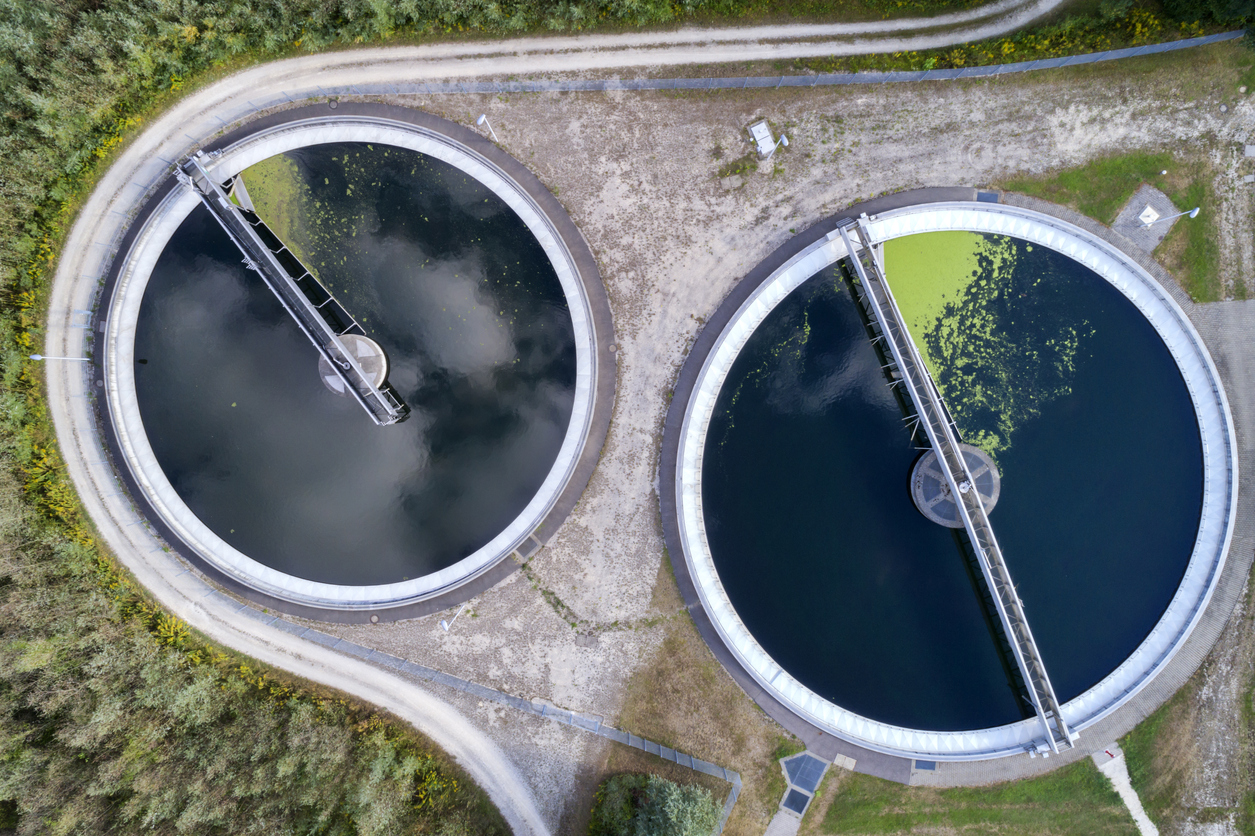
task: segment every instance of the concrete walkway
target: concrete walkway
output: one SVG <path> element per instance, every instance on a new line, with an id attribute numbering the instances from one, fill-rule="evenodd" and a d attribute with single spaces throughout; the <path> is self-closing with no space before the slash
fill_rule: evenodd
<path id="1" fill-rule="evenodd" d="M 1142 836 L 1160 836 L 1157 828 L 1145 812 L 1138 795 L 1131 785 L 1124 754 L 1118 746 L 1113 743 L 1101 750 L 1093 753 L 1091 757 L 1100 770 L 1112 783 L 1116 791 L 1130 812 Z"/>
<path id="2" fill-rule="evenodd" d="M 777 812 L 770 822 L 763 836 L 796 836 L 800 828 L 801 818 L 782 810 Z"/>

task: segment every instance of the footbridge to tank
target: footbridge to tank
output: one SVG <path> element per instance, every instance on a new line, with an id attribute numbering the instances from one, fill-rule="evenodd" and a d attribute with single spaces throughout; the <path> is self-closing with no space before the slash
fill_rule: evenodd
<path id="1" fill-rule="evenodd" d="M 881 255 L 872 240 L 865 217 L 843 221 L 829 237 L 839 236 L 845 244 L 848 262 L 863 291 L 861 296 L 877 340 L 883 340 L 890 363 L 894 384 L 905 387 L 936 456 L 936 462 L 957 501 L 958 510 L 1014 658 L 1052 752 L 1071 746 L 1076 735 L 1069 730 L 1007 567 L 972 472 L 960 448 L 956 431 L 937 387 L 912 340 L 885 277 Z"/>

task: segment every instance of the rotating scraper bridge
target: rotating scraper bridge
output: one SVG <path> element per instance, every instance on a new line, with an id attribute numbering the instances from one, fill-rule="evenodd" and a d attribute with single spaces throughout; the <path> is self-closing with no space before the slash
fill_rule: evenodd
<path id="1" fill-rule="evenodd" d="M 846 262 L 855 273 L 861 290 L 860 299 L 873 327 L 874 336 L 889 360 L 889 374 L 895 385 L 902 384 L 936 455 L 937 465 L 949 486 L 1013 656 L 1052 752 L 1071 746 L 1076 735 L 1069 730 L 1015 588 L 968 463 L 959 448 L 958 436 L 937 388 L 910 337 L 904 321 L 884 275 L 882 256 L 872 244 L 865 218 L 843 221 L 836 230 L 846 247 Z"/>
<path id="2" fill-rule="evenodd" d="M 192 187 L 205 206 L 240 250 L 248 267 L 257 272 L 335 374 L 341 378 L 346 389 L 378 425 L 385 426 L 405 420 L 411 411 L 387 381 L 377 384 L 345 342 L 345 336 L 367 337 L 365 330 L 255 213 L 232 202 L 223 187 L 207 174 L 197 158 L 192 157 L 179 166 L 178 173 L 181 180 Z"/>

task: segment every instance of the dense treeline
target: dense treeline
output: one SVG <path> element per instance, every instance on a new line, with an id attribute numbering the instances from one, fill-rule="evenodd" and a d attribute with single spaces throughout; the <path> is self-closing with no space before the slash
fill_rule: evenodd
<path id="1" fill-rule="evenodd" d="M 6 457 L 0 458 L 0 773 L 0 831 L 15 829 L 18 834 L 192 833 L 197 834 L 374 834 L 435 833 L 453 836 L 509 833 L 485 795 L 435 748 L 397 725 L 334 697 L 306 693 L 198 640 L 182 623 L 156 608 L 97 555 L 89 536 L 69 537 L 63 525 L 40 520 L 23 497 Z"/>
<path id="2" fill-rule="evenodd" d="M 1164 0 L 1165 11 L 1172 17 L 1179 20 L 1196 21 L 1247 26 L 1255 19 L 1255 0 Z M 1117 2 L 1120 0 L 1107 0 L 1107 2 Z"/>
<path id="3" fill-rule="evenodd" d="M 722 810 L 708 790 L 695 785 L 681 786 L 660 776 L 635 773 L 624 773 L 610 777 L 599 786 L 587 836 L 708 836 L 719 822 Z"/>
<path id="4" fill-rule="evenodd" d="M 156 93 L 178 87 L 202 70 L 243 55 L 260 56 L 324 49 L 337 44 L 372 42 L 395 36 L 414 37 L 472 31 L 507 33 L 541 29 L 570 30 L 601 23 L 634 26 L 671 21 L 694 14 L 731 15 L 771 11 L 781 4 L 765 0 L 371 0 L 0 0 L 0 158 L 6 162 L 0 176 L 0 237 L 5 243 L 0 265 L 5 274 L 27 270 L 45 233 L 57 225 L 59 204 L 71 198 L 82 175 L 130 125 L 127 119 L 144 108 Z M 896 9 L 901 6 L 931 10 L 972 5 L 981 0 L 789 0 L 784 4 L 791 13 L 840 14 L 844 7 Z"/>
<path id="5" fill-rule="evenodd" d="M 24 267 L 38 252 L 39 241 L 56 225 L 59 205 L 72 197 L 80 177 L 130 125 L 127 118 L 143 109 L 157 92 L 177 88 L 200 71 L 242 55 L 275 55 L 296 50 L 319 50 L 338 44 L 373 42 L 400 34 L 416 36 L 463 31 L 507 33 L 538 29 L 577 29 L 596 24 L 640 25 L 667 22 L 698 13 L 735 16 L 774 8 L 768 0 L 365 0 L 0 0 L 0 158 L 6 162 L 0 177 L 0 237 L 4 242 L 0 278 Z M 1246 22 L 1255 12 L 1255 0 L 1165 0 L 1166 10 L 1177 20 L 1206 23 Z M 976 4 L 980 0 L 788 0 L 782 5 L 791 12 L 837 15 L 846 7 L 892 10 L 903 6 L 933 11 Z"/>

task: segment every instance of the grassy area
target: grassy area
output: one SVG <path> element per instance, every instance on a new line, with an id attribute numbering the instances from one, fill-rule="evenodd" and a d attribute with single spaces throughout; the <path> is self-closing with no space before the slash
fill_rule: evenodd
<path id="1" fill-rule="evenodd" d="M 1106 224 L 1112 223 L 1120 209 L 1144 182 L 1165 192 L 1179 208 L 1186 209 L 1201 205 L 1204 209 L 1196 219 L 1178 221 L 1156 253 L 1161 262 L 1177 279 L 1194 300 L 1202 302 L 1216 301 L 1224 296 L 1218 268 L 1218 231 L 1214 215 L 1213 171 L 1205 156 L 1139 152 L 1102 158 L 1077 168 L 1036 177 L 1012 179 L 1000 184 L 1003 188 L 1059 203 Z M 1239 281 L 1234 288 L 1235 295 L 1245 299 L 1246 287 Z"/>
<path id="2" fill-rule="evenodd" d="M 1032 25 L 999 37 L 926 50 L 847 56 L 803 58 L 791 62 L 791 71 L 840 72 L 863 71 L 957 69 L 1091 53 L 1202 36 L 1235 28 L 1232 22 L 1201 21 L 1193 17 L 1178 20 L 1168 16 L 1159 0 L 1130 0 L 1094 3 L 1088 0 L 1067 4 L 1045 19 L 1036 21 Z"/>
<path id="3" fill-rule="evenodd" d="M 1166 823 L 1181 806 L 1182 788 L 1188 775 L 1196 765 L 1194 759 L 1186 755 L 1184 743 L 1192 726 L 1190 711 L 1192 700 L 1201 682 L 1200 672 L 1172 698 L 1121 740 L 1120 745 L 1124 751 L 1132 785 L 1137 792 L 1148 815 L 1158 824 Z"/>
<path id="4" fill-rule="evenodd" d="M 944 789 L 910 787 L 859 774 L 849 774 L 838 784 L 818 832 L 826 834 L 896 834 L 917 833 L 978 834 L 999 833 L 1093 836 L 1097 834 L 1137 834 L 1136 827 L 1114 790 L 1088 758 L 1042 777 L 987 787 Z"/>
<path id="5" fill-rule="evenodd" d="M 1068 206 L 1083 214 L 1107 224 L 1113 223 L 1119 210 L 1133 193 L 1145 182 L 1164 190 L 1167 180 L 1160 171 L 1177 169 L 1177 162 L 1170 153 L 1133 153 L 1096 160 L 1081 167 L 1040 177 L 1015 179 L 1002 184 L 1004 188 Z"/>
<path id="6" fill-rule="evenodd" d="M 693 15 L 693 24 L 726 24 L 747 25 L 782 23 L 880 20 L 915 16 L 924 17 L 957 12 L 988 4 L 993 0 L 725 0 L 710 4 Z"/>
<path id="7" fill-rule="evenodd" d="M 1238 636 L 1239 645 L 1218 658 L 1210 657 L 1171 699 L 1119 741 L 1126 757 L 1131 782 L 1152 821 L 1164 832 L 1178 832 L 1183 826 L 1232 821 L 1242 836 L 1255 836 L 1255 779 L 1250 768 L 1255 752 L 1255 675 L 1247 667 L 1240 697 L 1235 697 L 1241 710 L 1236 717 L 1224 711 L 1226 745 L 1239 753 L 1237 771 L 1209 769 L 1200 739 L 1217 714 L 1205 691 L 1212 691 L 1211 700 L 1215 700 L 1216 676 L 1223 678 L 1224 667 L 1234 662 L 1232 655 L 1244 656 L 1249 653 L 1251 626 L 1247 617 L 1238 616 L 1228 629 Z M 1208 774 L 1204 797 L 1235 800 L 1235 806 L 1197 807 L 1200 774 Z M 1244 607 L 1237 612 L 1249 612 L 1251 600 L 1249 587 Z"/>
<path id="8" fill-rule="evenodd" d="M 755 152 L 751 152 L 737 159 L 724 164 L 718 169 L 717 176 L 721 178 L 729 177 L 735 175 L 745 175 L 751 173 L 756 172 L 758 168 L 758 161 Z"/>

